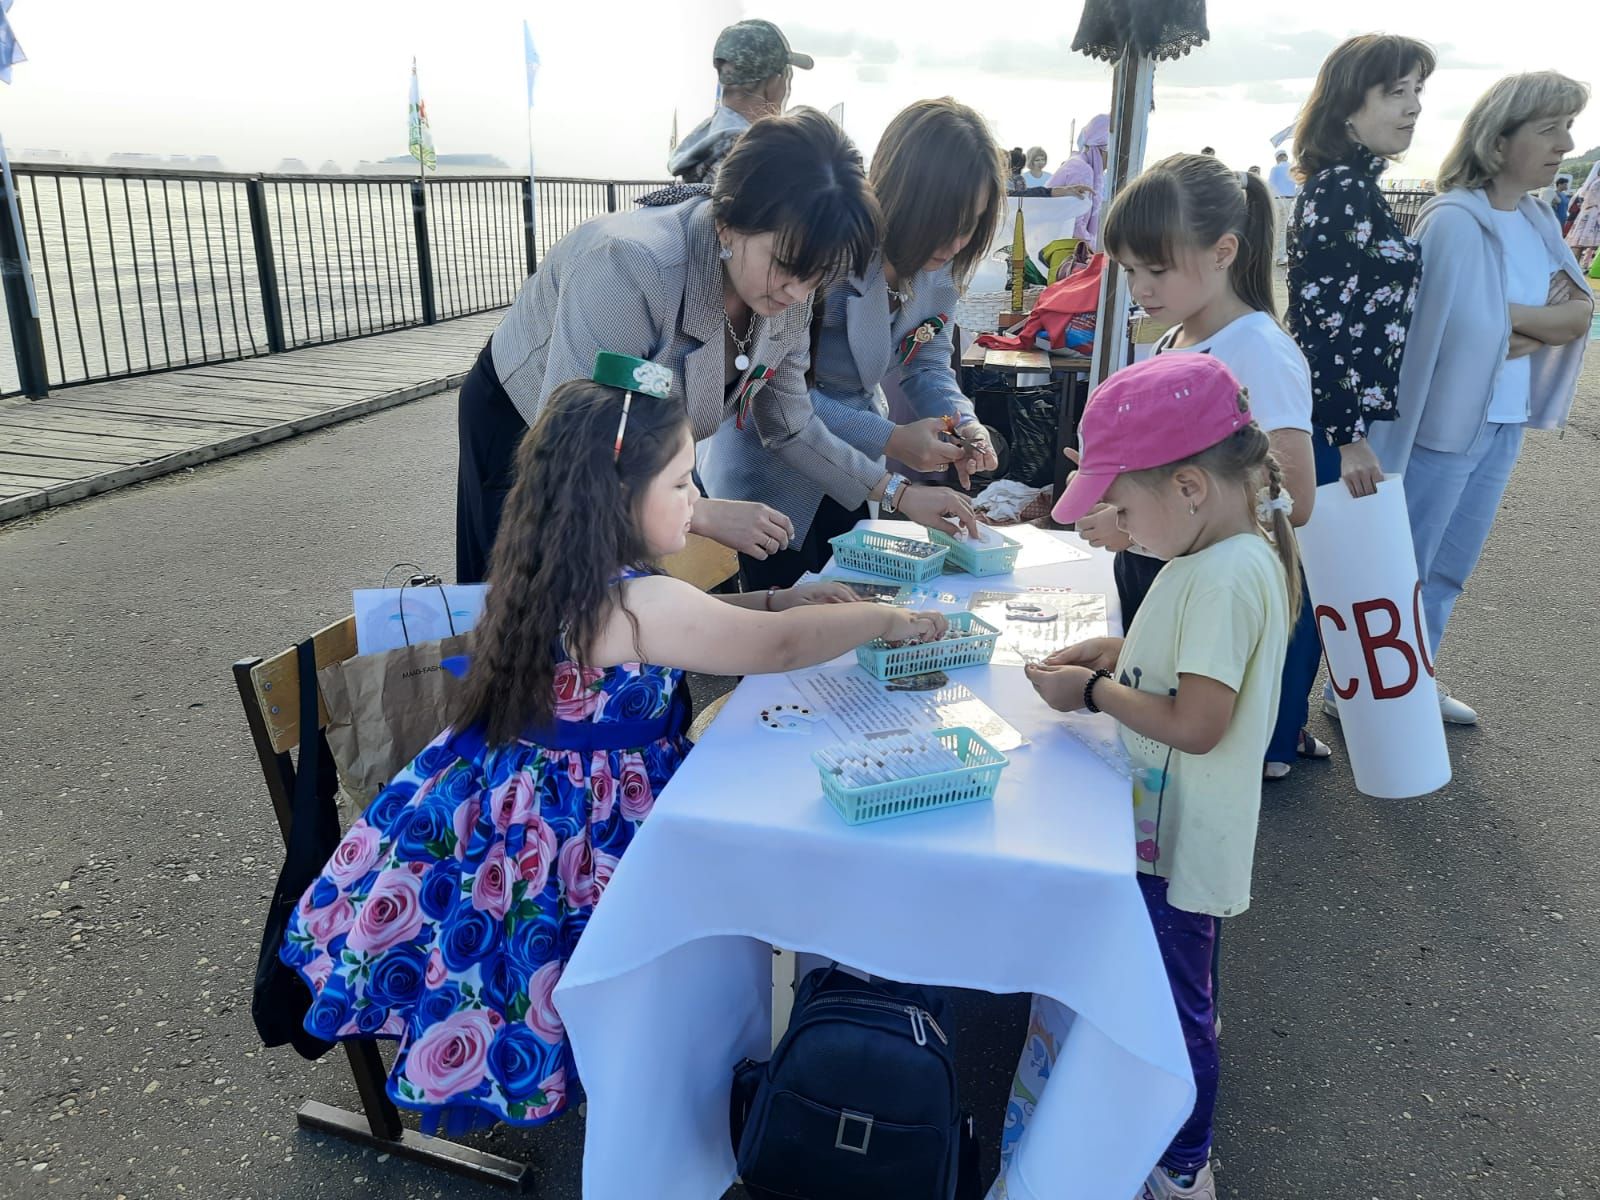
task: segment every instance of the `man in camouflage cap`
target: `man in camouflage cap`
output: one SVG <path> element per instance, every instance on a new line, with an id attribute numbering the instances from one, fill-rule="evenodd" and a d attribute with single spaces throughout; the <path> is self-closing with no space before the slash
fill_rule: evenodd
<path id="1" fill-rule="evenodd" d="M 688 134 L 671 155 L 668 166 L 670 173 L 690 183 L 711 182 L 719 163 L 748 125 L 764 116 L 782 114 L 787 104 L 793 68 L 812 69 L 814 58 L 792 51 L 782 31 L 769 21 L 754 19 L 741 21 L 722 30 L 714 46 L 713 59 L 721 90 L 719 103 L 713 115 Z"/>

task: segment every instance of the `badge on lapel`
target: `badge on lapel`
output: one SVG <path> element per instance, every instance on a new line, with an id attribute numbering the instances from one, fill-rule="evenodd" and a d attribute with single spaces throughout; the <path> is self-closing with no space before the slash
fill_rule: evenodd
<path id="1" fill-rule="evenodd" d="M 923 321 L 902 339 L 899 345 L 898 360 L 901 365 L 909 363 L 922 347 L 932 342 L 944 329 L 948 320 L 947 314 L 940 314 Z"/>
<path id="2" fill-rule="evenodd" d="M 761 389 L 775 374 L 775 369 L 758 363 L 753 369 L 738 393 L 736 399 L 736 428 L 742 429 L 754 398 Z"/>

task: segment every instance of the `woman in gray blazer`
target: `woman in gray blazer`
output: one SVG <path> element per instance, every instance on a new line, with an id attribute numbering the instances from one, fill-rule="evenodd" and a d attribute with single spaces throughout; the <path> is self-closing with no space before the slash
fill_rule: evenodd
<path id="1" fill-rule="evenodd" d="M 995 467 L 994 455 L 951 366 L 953 315 L 962 284 L 993 240 L 1004 198 L 999 150 L 977 112 L 948 98 L 917 102 L 900 113 L 885 131 L 873 158 L 870 180 L 883 215 L 883 241 L 869 261 L 829 288 L 821 304 L 811 405 L 831 430 L 859 452 L 878 462 L 886 456 L 921 471 L 955 465 L 962 475 Z M 828 539 L 852 527 L 866 513 L 804 473 L 787 469 L 751 429 L 728 417 L 705 448 L 700 472 L 710 496 L 764 501 L 792 521 L 796 535 L 791 550 L 742 564 L 751 587 L 787 586 L 807 570 L 817 570 L 829 557 Z M 927 526 L 953 532 L 972 521 L 969 501 L 951 489 L 910 484 L 897 474 L 890 492 L 892 509 Z M 919 420 L 898 426 L 889 419 L 880 382 L 893 371 Z"/>
<path id="2" fill-rule="evenodd" d="M 696 438 L 710 437 L 725 416 L 762 445 L 774 463 L 809 480 L 850 508 L 880 497 L 891 482 L 881 464 L 831 433 L 813 410 L 806 383 L 811 292 L 836 269 L 862 271 L 877 243 L 878 206 L 867 186 L 858 151 L 829 119 L 812 109 L 758 121 L 725 159 L 712 194 L 589 220 L 562 239 L 528 279 L 460 391 L 456 577 L 462 582 L 484 579 L 518 444 L 553 389 L 569 380 L 589 377 L 600 349 L 650 359 L 673 372 L 673 395 L 685 398 Z M 695 506 L 694 530 L 756 559 L 783 549 L 794 532 L 787 518 L 763 504 L 703 502 Z"/>

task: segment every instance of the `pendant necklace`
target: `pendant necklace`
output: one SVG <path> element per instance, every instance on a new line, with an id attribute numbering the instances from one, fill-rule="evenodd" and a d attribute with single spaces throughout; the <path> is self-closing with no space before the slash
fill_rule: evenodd
<path id="1" fill-rule="evenodd" d="M 891 301 L 903 307 L 914 300 L 914 291 L 910 281 L 906 281 L 903 288 L 898 288 L 888 282 L 887 273 L 885 273 L 885 281 L 888 294 Z"/>
<path id="2" fill-rule="evenodd" d="M 753 313 L 751 319 L 751 325 L 744 338 L 740 338 L 736 332 L 730 318 L 725 311 L 724 316 L 727 332 L 737 351 L 734 361 L 735 368 L 741 373 L 750 367 L 750 359 L 747 352 L 753 331 Z"/>

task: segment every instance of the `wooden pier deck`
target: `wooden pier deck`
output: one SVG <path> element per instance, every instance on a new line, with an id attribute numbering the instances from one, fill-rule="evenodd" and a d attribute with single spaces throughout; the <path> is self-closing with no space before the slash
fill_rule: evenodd
<path id="1" fill-rule="evenodd" d="M 504 310 L 495 310 L 441 323 L 274 355 L 59 389 L 43 400 L 0 399 L 0 521 L 9 520 L 387 408 L 459 385 Z"/>

